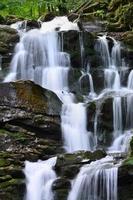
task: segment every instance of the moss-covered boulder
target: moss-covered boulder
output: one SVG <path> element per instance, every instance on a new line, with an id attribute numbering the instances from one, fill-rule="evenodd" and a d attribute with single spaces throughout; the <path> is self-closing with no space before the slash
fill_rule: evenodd
<path id="1" fill-rule="evenodd" d="M 25 177 L 23 172 L 25 161 L 25 160 L 29 160 L 30 161 L 35 162 L 40 159 L 43 160 L 47 159 L 54 156 L 55 155 L 62 152 L 61 143 L 54 140 L 46 139 L 40 136 L 34 132 L 30 132 L 23 128 L 18 126 L 9 124 L 5 124 L 5 129 L 0 129 L 0 199 L 5 200 L 12 200 L 16 199 L 19 200 L 23 200 L 26 192 L 25 187 Z"/>
<path id="2" fill-rule="evenodd" d="M 19 40 L 19 36 L 16 30 L 11 28 L 10 26 L 2 25 L 0 25 L 0 51 L 1 65 L 0 67 L 5 70 L 7 69 L 5 68 L 8 68 L 11 61 L 11 60 L 13 53 L 15 45 L 18 41 Z M 2 78 L 2 73 L 1 75 L 2 71 L 0 74 L 0 81 Z M 4 74 L 4 71 L 3 72 Z"/>
<path id="3" fill-rule="evenodd" d="M 128 31 L 124 33 L 123 32 L 122 39 L 123 43 L 124 41 L 124 44 L 128 45 L 129 47 L 133 49 L 133 31 Z"/>
<path id="4" fill-rule="evenodd" d="M 35 129 L 35 132 L 40 132 L 40 135 L 43 131 L 44 137 L 47 136 L 44 134 L 49 133 L 48 137 L 53 136 L 56 138 L 59 138 L 60 132 L 60 118 L 61 104 L 62 104 L 56 95 L 52 92 L 42 88 L 39 86 L 30 81 L 17 81 L 19 82 L 1 83 L 0 86 L 0 123 L 3 124 L 6 122 L 8 122 L 12 124 L 18 124 L 23 127 L 28 127 L 30 131 Z"/>
<path id="5" fill-rule="evenodd" d="M 133 186 L 133 139 L 132 137 L 130 144 L 130 152 L 127 158 L 122 164 L 119 168 L 118 173 L 118 189 L 119 199 L 122 200 L 131 200 L 133 198 L 133 194 L 132 190 Z"/>
<path id="6" fill-rule="evenodd" d="M 11 42 L 16 42 L 17 41 L 19 37 L 16 30 L 8 26 L 4 25 L 0 25 L 0 41 L 1 41 L 7 44 Z"/>
<path id="7" fill-rule="evenodd" d="M 73 153 L 71 153 L 61 154 L 57 156 L 57 161 L 55 167 L 55 169 L 59 175 L 60 176 L 66 177 L 71 179 L 72 178 L 78 173 L 80 168 L 83 164 L 90 163 L 92 161 L 94 161 L 102 158 L 106 156 L 106 154 L 105 152 L 101 150 L 98 150 L 93 152 L 85 151 L 81 151 Z"/>
<path id="8" fill-rule="evenodd" d="M 66 200 L 68 195 L 69 189 L 70 191 L 71 185 L 70 180 L 69 180 L 66 178 L 59 178 L 55 180 L 52 186 L 52 187 L 54 194 L 54 200 L 61 200 L 59 199 L 63 200 Z"/>

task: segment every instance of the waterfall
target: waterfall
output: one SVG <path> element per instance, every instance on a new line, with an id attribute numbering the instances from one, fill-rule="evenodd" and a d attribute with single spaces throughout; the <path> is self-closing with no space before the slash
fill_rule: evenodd
<path id="1" fill-rule="evenodd" d="M 122 62 L 121 61 L 121 52 L 120 43 L 113 38 L 112 37 L 108 37 L 105 35 L 101 36 L 99 36 L 96 44 L 96 48 L 97 50 L 100 54 L 102 58 L 103 64 L 105 68 L 116 69 L 116 67 L 121 66 Z M 113 44 L 111 51 L 109 47 L 109 42 L 112 42 L 112 46 Z"/>
<path id="2" fill-rule="evenodd" d="M 118 72 L 118 71 L 111 69 L 105 69 L 104 72 L 105 76 L 104 74 L 105 78 L 105 88 L 114 90 L 117 91 L 115 90 L 120 90 L 121 85 L 120 82 L 120 76 Z"/>
<path id="3" fill-rule="evenodd" d="M 72 103 L 68 104 L 64 104 L 62 110 L 62 129 L 64 142 L 64 146 L 67 152 L 73 152 L 79 150 L 91 150 L 91 133 L 88 133 L 86 129 L 86 121 L 87 123 L 86 116 L 86 110 L 85 106 L 81 103 L 76 104 Z M 76 119 L 75 121 L 75 117 L 76 115 Z"/>
<path id="4" fill-rule="evenodd" d="M 81 33 L 83 32 L 79 33 L 79 40 L 80 48 L 81 62 L 81 67 L 84 67 L 84 50 L 83 37 L 83 33 Z"/>
<path id="5" fill-rule="evenodd" d="M 105 34 L 104 36 L 99 36 L 96 45 L 97 51 L 99 52 L 102 58 L 104 69 L 105 67 L 104 71 L 105 83 L 105 88 L 109 89 L 118 90 L 120 89 L 120 76 L 118 72 L 118 67 L 121 66 L 122 63 L 121 58 L 121 53 L 120 43 L 118 42 L 114 39 L 110 37 L 109 39 L 108 39 Z M 111 50 L 109 48 L 109 40 L 111 40 L 113 46 Z"/>
<path id="6" fill-rule="evenodd" d="M 113 164 L 113 158 L 111 157 L 107 157 L 100 160 L 93 162 L 91 162 L 91 164 L 83 166 L 80 170 L 79 174 L 77 176 L 74 181 L 72 185 L 72 189 L 69 194 L 68 199 L 69 200 L 113 200 L 117 200 L 117 182 L 118 166 Z"/>
<path id="7" fill-rule="evenodd" d="M 128 96 L 127 97 L 127 109 L 126 124 L 127 128 L 133 128 L 133 122 L 132 124 L 133 116 L 133 110 L 131 109 L 133 104 L 133 70 L 131 70 L 131 71 L 128 78 L 127 88 L 130 90 L 131 90 L 132 93 Z"/>
<path id="8" fill-rule="evenodd" d="M 56 175 L 53 169 L 51 169 L 55 166 L 56 162 L 56 156 L 45 161 L 32 162 L 26 161 L 25 163 L 25 167 L 24 172 L 26 177 L 27 183 L 27 187 L 26 200 L 53 200 L 52 185 L 53 181 L 56 179 Z"/>
<path id="9" fill-rule="evenodd" d="M 96 48 L 100 54 L 103 62 L 103 65 L 106 69 L 106 67 L 111 66 L 111 61 L 109 49 L 108 45 L 108 41 L 106 37 L 106 35 L 102 36 L 99 36 L 96 44 Z"/>
<path id="10" fill-rule="evenodd" d="M 94 138 L 95 150 L 97 148 L 98 144 L 98 118 L 100 114 L 101 110 L 101 109 L 100 105 L 96 104 L 96 111 L 94 121 Z"/>
<path id="11" fill-rule="evenodd" d="M 120 42 L 116 41 L 114 38 L 110 38 L 113 40 L 113 44 L 114 44 L 112 48 L 111 55 L 111 65 L 114 66 L 114 69 L 117 65 L 117 67 L 122 65 L 121 54 L 121 49 Z"/>
<path id="12" fill-rule="evenodd" d="M 116 138 L 122 134 L 122 110 L 121 101 L 121 97 L 114 97 L 113 104 L 113 120 L 114 134 L 114 138 Z"/>
<path id="13" fill-rule="evenodd" d="M 128 153 L 130 146 L 130 141 L 133 135 L 133 133 L 130 131 L 125 131 L 124 134 L 120 135 L 116 138 L 111 146 L 110 148 L 109 146 L 108 152 L 113 152 L 111 153 L 115 152 Z"/>
<path id="14" fill-rule="evenodd" d="M 92 76 L 90 72 L 90 66 L 88 62 L 86 69 L 84 71 L 84 68 L 81 72 L 82 74 L 80 78 L 79 77 L 79 81 L 81 92 L 82 90 L 82 84 L 81 83 L 84 77 L 86 76 L 87 77 L 89 81 L 89 85 L 90 89 L 88 96 L 93 99 L 95 96 L 96 98 L 96 93 L 94 91 L 94 86 Z"/>
<path id="15" fill-rule="evenodd" d="M 31 80 L 39 84 L 43 87 L 55 92 L 63 102 L 61 117 L 62 124 L 61 122 L 62 131 L 64 142 L 64 147 L 66 151 L 70 152 L 78 150 L 91 150 L 89 138 L 90 136 L 86 129 L 86 107 L 82 104 L 75 103 L 69 92 L 68 83 L 68 73 L 70 66 L 70 54 L 61 51 L 63 41 L 61 41 L 57 31 L 55 31 L 56 28 L 60 28 L 60 30 L 72 29 L 77 30 L 77 25 L 68 21 L 66 17 L 62 17 L 60 18 L 56 18 L 52 21 L 43 23 L 40 29 L 36 29 L 26 32 L 21 38 L 19 43 L 17 44 L 15 54 L 10 66 L 11 70 L 9 74 L 5 79 L 4 82 L 8 82 L 14 80 L 20 79 L 27 80 Z M 90 83 L 92 92 L 93 92 L 93 88 L 91 76 L 89 74 Z M 77 120 L 75 122 L 75 116 L 77 116 Z M 75 143 L 75 137 L 77 141 Z M 67 101 L 66 99 L 70 99 Z"/>
<path id="16" fill-rule="evenodd" d="M 119 68 L 122 64 L 120 49 L 120 43 L 110 37 L 105 36 L 99 36 L 96 45 L 96 47 L 102 59 L 102 65 L 104 72 L 105 89 L 98 96 L 95 93 L 92 75 L 89 64 L 87 66 L 86 70 L 82 70 L 82 74 L 79 79 L 80 85 L 82 80 L 86 76 L 88 80 L 90 89 L 83 104 L 76 101 L 76 95 L 70 93 L 68 81 L 68 73 L 71 65 L 69 53 L 63 51 L 63 31 L 74 30 L 79 31 L 77 24 L 68 21 L 67 17 L 57 17 L 49 22 L 41 23 L 41 29 L 34 29 L 26 32 L 26 23 L 24 26 L 24 31 L 21 32 L 20 37 L 20 41 L 16 46 L 14 56 L 10 65 L 10 72 L 5 78 L 4 82 L 14 81 L 19 79 L 26 80 L 31 80 L 43 87 L 55 92 L 62 102 L 61 119 L 61 123 L 63 146 L 66 152 L 74 152 L 80 150 L 87 150 L 92 151 L 98 147 L 98 121 L 100 113 L 100 107 L 96 100 L 104 99 L 104 95 L 111 91 L 115 93 L 113 97 L 113 132 L 112 145 L 108 149 L 108 151 L 127 152 L 129 141 L 132 135 L 131 131 L 125 131 L 123 126 L 122 113 L 122 99 L 120 92 L 122 88 L 120 79 Z M 108 157 L 96 161 L 82 167 L 79 173 L 73 182 L 71 190 L 67 200 L 117 200 L 117 188 L 118 164 L 114 164 L 115 162 L 112 157 Z M 56 175 L 53 169 L 57 158 L 52 158 L 45 161 L 39 161 L 35 163 L 26 161 L 24 170 L 27 182 L 27 189 L 26 200 L 54 200 L 52 189 L 53 182 L 56 178 Z M 94 130 L 93 133 L 87 130 L 87 104 L 91 102 L 96 103 L 96 109 L 92 125 Z M 133 103 L 133 95 L 127 96 L 127 114 L 126 119 L 128 128 L 132 127 L 133 112 L 131 108 Z M 84 50 L 82 33 L 79 38 L 82 67 L 84 67 Z M 129 74 L 127 90 L 132 91 L 133 89 L 133 71 Z M 19 23 L 13 26 L 20 31 L 22 24 Z M 62 30 L 61 34 L 57 33 Z M 103 102 L 99 104 L 101 106 Z"/>

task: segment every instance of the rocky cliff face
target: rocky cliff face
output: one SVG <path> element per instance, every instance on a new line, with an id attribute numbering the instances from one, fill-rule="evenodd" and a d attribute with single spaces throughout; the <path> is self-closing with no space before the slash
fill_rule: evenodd
<path id="1" fill-rule="evenodd" d="M 0 80 L 2 80 L 5 73 L 9 70 L 8 68 L 12 58 L 14 50 L 14 48 L 19 39 L 19 37 L 18 32 L 14 29 L 13 29 L 8 26 L 4 25 L 0 25 L 0 68 L 4 69 L 2 70 L 4 71 L 0 71 Z"/>
<path id="2" fill-rule="evenodd" d="M 25 160 L 36 161 L 40 159 L 44 160 L 57 154 L 62 152 L 61 141 L 60 118 L 59 114 L 61 109 L 61 103 L 57 96 L 52 92 L 44 89 L 30 81 L 17 81 L 19 82 L 3 83 L 0 84 L 0 199 L 6 200 L 9 199 L 23 199 L 25 192 L 25 186 L 23 170 Z"/>

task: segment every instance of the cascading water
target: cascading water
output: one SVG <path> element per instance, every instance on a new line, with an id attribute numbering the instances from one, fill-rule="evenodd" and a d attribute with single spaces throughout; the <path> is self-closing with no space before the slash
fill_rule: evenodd
<path id="1" fill-rule="evenodd" d="M 45 161 L 32 162 L 26 161 L 25 163 L 25 167 L 24 172 L 26 176 L 27 184 L 27 189 L 26 200 L 52 200 L 54 199 L 52 191 L 52 187 L 51 187 L 53 182 L 56 178 L 56 175 L 53 169 L 51 169 L 55 166 L 56 162 L 56 157 L 54 157 Z"/>
<path id="2" fill-rule="evenodd" d="M 102 35 L 104 36 L 99 36 L 96 44 L 96 48 L 100 53 L 103 63 L 104 68 L 108 68 L 106 67 L 111 66 L 111 61 L 109 49 L 108 45 L 108 41 L 106 37 L 106 35 Z"/>
<path id="3" fill-rule="evenodd" d="M 118 72 L 118 66 L 121 66 L 121 58 L 120 47 L 120 43 L 113 39 L 114 38 L 109 38 L 109 40 L 108 39 L 106 36 L 106 35 L 102 36 L 99 36 L 98 41 L 97 39 L 96 47 L 102 58 L 104 68 L 105 68 L 104 72 L 105 82 L 105 88 L 109 89 L 118 90 L 120 89 L 120 76 Z M 110 39 L 112 41 L 113 45 L 112 49 L 110 51 L 109 46 L 109 41 Z"/>
<path id="4" fill-rule="evenodd" d="M 68 200 L 113 200 L 117 200 L 117 180 L 118 166 L 113 164 L 113 158 L 111 157 L 107 157 L 102 159 L 91 163 L 91 164 L 83 166 L 74 181 L 71 192 L 69 193 Z"/>
<path id="5" fill-rule="evenodd" d="M 73 152 L 79 150 L 91 150 L 91 137 L 92 137 L 91 133 L 87 132 L 86 127 L 86 110 L 85 106 L 81 103 L 76 104 L 72 103 L 68 104 L 68 103 L 63 105 L 62 114 L 62 128 L 63 136 L 65 143 L 64 145 L 67 152 Z M 75 117 L 76 115 L 76 119 L 75 121 Z"/>
<path id="6" fill-rule="evenodd" d="M 79 77 L 80 88 L 82 91 L 82 85 L 81 87 L 82 84 L 81 83 L 83 78 L 86 77 L 88 78 L 89 82 L 90 90 L 88 96 L 93 99 L 96 95 L 96 93 L 94 91 L 94 86 L 92 76 L 90 72 L 90 66 L 88 62 L 86 70 L 80 72 L 82 73 L 82 74 L 80 78 Z"/>
<path id="7" fill-rule="evenodd" d="M 121 58 L 120 43 L 115 40 L 116 39 L 110 38 L 111 39 L 113 43 L 112 49 L 110 51 L 109 48 L 109 42 L 106 36 L 102 36 L 98 38 L 98 43 L 100 46 L 99 51 L 101 51 L 102 59 L 103 59 L 103 63 L 105 67 L 104 71 L 105 83 L 105 88 L 111 90 L 113 90 L 116 94 L 114 98 L 113 99 L 113 130 L 114 128 L 113 135 L 114 138 L 111 147 L 109 147 L 109 151 L 116 152 L 127 152 L 128 150 L 129 145 L 128 145 L 130 140 L 132 136 L 132 131 L 124 131 L 123 128 L 122 123 L 123 125 L 122 118 L 122 99 L 120 93 L 120 89 L 122 92 L 120 76 L 119 71 L 118 72 L 119 67 L 122 67 L 123 60 Z M 128 82 L 127 91 L 128 89 L 131 93 L 132 94 L 127 95 L 127 110 L 126 121 L 127 125 L 126 125 L 128 129 L 132 128 L 132 124 L 133 114 L 131 107 L 131 106 L 133 102 L 132 93 L 131 90 L 133 89 L 132 78 L 133 72 L 131 71 L 129 75 Z"/>
<path id="8" fill-rule="evenodd" d="M 114 134 L 114 138 L 116 138 L 122 134 L 122 110 L 121 101 L 121 97 L 114 97 L 113 104 L 113 120 Z"/>
<path id="9" fill-rule="evenodd" d="M 73 94 L 69 92 L 68 81 L 68 73 L 70 66 L 70 55 L 63 51 L 63 31 L 60 38 L 57 30 L 64 31 L 71 30 L 78 30 L 77 25 L 70 22 L 64 17 L 61 18 L 56 18 L 50 22 L 42 23 L 40 29 L 31 30 L 27 32 L 23 31 L 21 35 L 20 42 L 17 44 L 14 57 L 11 63 L 11 71 L 4 81 L 6 82 L 21 79 L 25 80 L 29 79 L 46 88 L 55 92 L 62 101 L 63 103 L 61 117 L 62 137 L 64 141 L 64 149 L 68 152 L 72 152 L 80 150 L 93 150 L 97 148 L 98 144 L 98 121 L 100 114 L 100 108 L 97 103 L 98 99 L 103 98 L 106 90 L 114 92 L 113 101 L 113 142 L 112 146 L 108 148 L 109 151 L 126 152 L 131 135 L 131 131 L 124 131 L 122 120 L 122 107 L 120 91 L 122 87 L 118 68 L 122 65 L 120 50 L 120 43 L 111 38 L 109 38 L 113 44 L 110 50 L 108 40 L 106 36 L 102 36 L 98 37 L 97 46 L 103 61 L 105 85 L 105 89 L 97 97 L 94 91 L 94 87 L 93 82 L 90 66 L 82 74 L 79 80 L 80 82 L 84 76 L 88 77 L 90 88 L 89 94 L 87 95 L 88 101 L 95 102 L 96 106 L 93 128 L 94 129 L 93 133 L 87 131 L 87 112 L 86 107 L 87 103 L 76 103 L 76 98 Z M 76 178 L 73 182 L 72 189 L 67 200 L 117 200 L 117 182 L 118 164 L 114 164 L 114 161 L 112 157 L 106 157 L 106 158 L 96 161 L 82 167 Z M 56 179 L 56 175 L 52 168 L 54 167 L 57 158 L 53 158 L 46 161 L 40 161 L 36 163 L 33 163 L 26 161 L 25 172 L 27 183 L 27 191 L 26 200 L 54 200 L 52 189 L 52 182 Z M 133 112 L 131 111 L 131 107 L 133 100 L 132 95 L 127 98 L 127 117 L 128 128 L 132 127 Z M 128 89 L 133 90 L 133 72 L 131 71 L 128 81 Z M 82 65 L 84 64 L 83 57 L 84 50 L 82 36 L 80 33 L 80 38 Z"/>
<path id="10" fill-rule="evenodd" d="M 128 151 L 130 147 L 130 141 L 133 135 L 132 131 L 125 131 L 124 134 L 118 136 L 114 141 L 112 145 L 108 150 L 108 152 L 116 153 L 120 152 L 121 153 L 128 153 Z"/>
<path id="11" fill-rule="evenodd" d="M 133 110 L 131 109 L 133 104 L 133 93 L 131 93 L 127 98 L 127 109 L 126 124 L 127 128 L 133 128 L 133 122 L 132 124 L 133 116 Z M 127 88 L 133 92 L 132 89 L 133 91 L 133 70 L 131 70 L 130 75 L 129 73 Z"/>
<path id="12" fill-rule="evenodd" d="M 83 104 L 75 104 L 72 97 L 71 99 L 71 94 L 67 93 L 67 96 L 69 96 L 68 102 L 65 94 L 69 91 L 68 86 L 68 72 L 70 65 L 70 55 L 64 52 L 61 52 L 60 39 L 57 32 L 53 30 L 53 24 L 55 28 L 61 25 L 57 17 L 57 24 L 55 24 L 56 20 L 46 23 L 43 23 L 40 30 L 32 30 L 24 34 L 16 48 L 16 53 L 11 64 L 11 73 L 5 78 L 5 82 L 18 79 L 26 79 L 32 80 L 42 86 L 55 92 L 64 103 L 62 110 L 62 128 L 64 141 L 65 145 L 65 149 L 70 152 L 78 150 L 85 150 L 90 149 L 89 140 L 89 134 L 86 129 L 86 119 L 85 115 L 86 111 Z M 74 123 L 77 112 L 79 113 L 78 117 L 76 123 Z M 68 142 L 66 134 L 69 134 L 69 140 L 72 142 Z M 74 141 L 74 137 L 76 137 L 78 142 L 76 144 Z M 72 23 L 68 26 L 68 20 L 67 25 L 69 28 Z M 62 25 L 66 28 L 65 24 Z M 52 30 L 51 32 L 50 26 Z"/>

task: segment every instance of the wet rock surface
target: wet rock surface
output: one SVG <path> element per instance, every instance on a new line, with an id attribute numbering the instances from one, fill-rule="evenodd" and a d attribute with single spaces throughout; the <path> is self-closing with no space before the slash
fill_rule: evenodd
<path id="1" fill-rule="evenodd" d="M 16 44 L 19 40 L 19 36 L 16 30 L 11 28 L 9 27 L 11 26 L 4 25 L 0 25 L 0 59 L 1 57 L 0 67 L 4 70 L 0 72 L 0 80 L 4 79 L 3 78 L 4 73 L 7 71 L 12 58 L 14 50 L 14 48 Z"/>
<path id="2" fill-rule="evenodd" d="M 5 83 L 0 84 L 0 199 L 5 200 L 9 199 L 11 200 L 15 199 L 19 200 L 24 198 L 25 192 L 25 178 L 23 172 L 24 164 L 25 160 L 28 160 L 34 162 L 39 159 L 44 160 L 49 158 L 63 151 L 61 142 L 60 123 L 60 119 L 59 115 L 61 107 L 61 103 L 57 96 L 53 92 L 43 89 L 39 86 L 30 81 L 17 81 L 19 82 Z"/>
<path id="3" fill-rule="evenodd" d="M 132 200 L 133 198 L 133 190 L 132 192 L 133 184 L 133 136 L 130 143 L 130 154 L 128 156 L 119 168 L 118 179 L 118 186 L 119 186 L 118 188 L 119 200 Z"/>
<path id="4" fill-rule="evenodd" d="M 7 122 L 11 124 L 18 124 L 19 126 L 26 127 L 30 130 L 35 130 L 33 131 L 43 133 L 49 133 L 48 137 L 54 135 L 58 137 L 60 134 L 60 118 L 59 116 L 61 108 L 61 103 L 57 96 L 52 92 L 44 89 L 30 81 L 20 81 L 16 82 L 6 83 L 1 83 L 0 86 L 0 124 L 3 125 Z M 43 135 L 46 136 L 45 134 Z"/>

